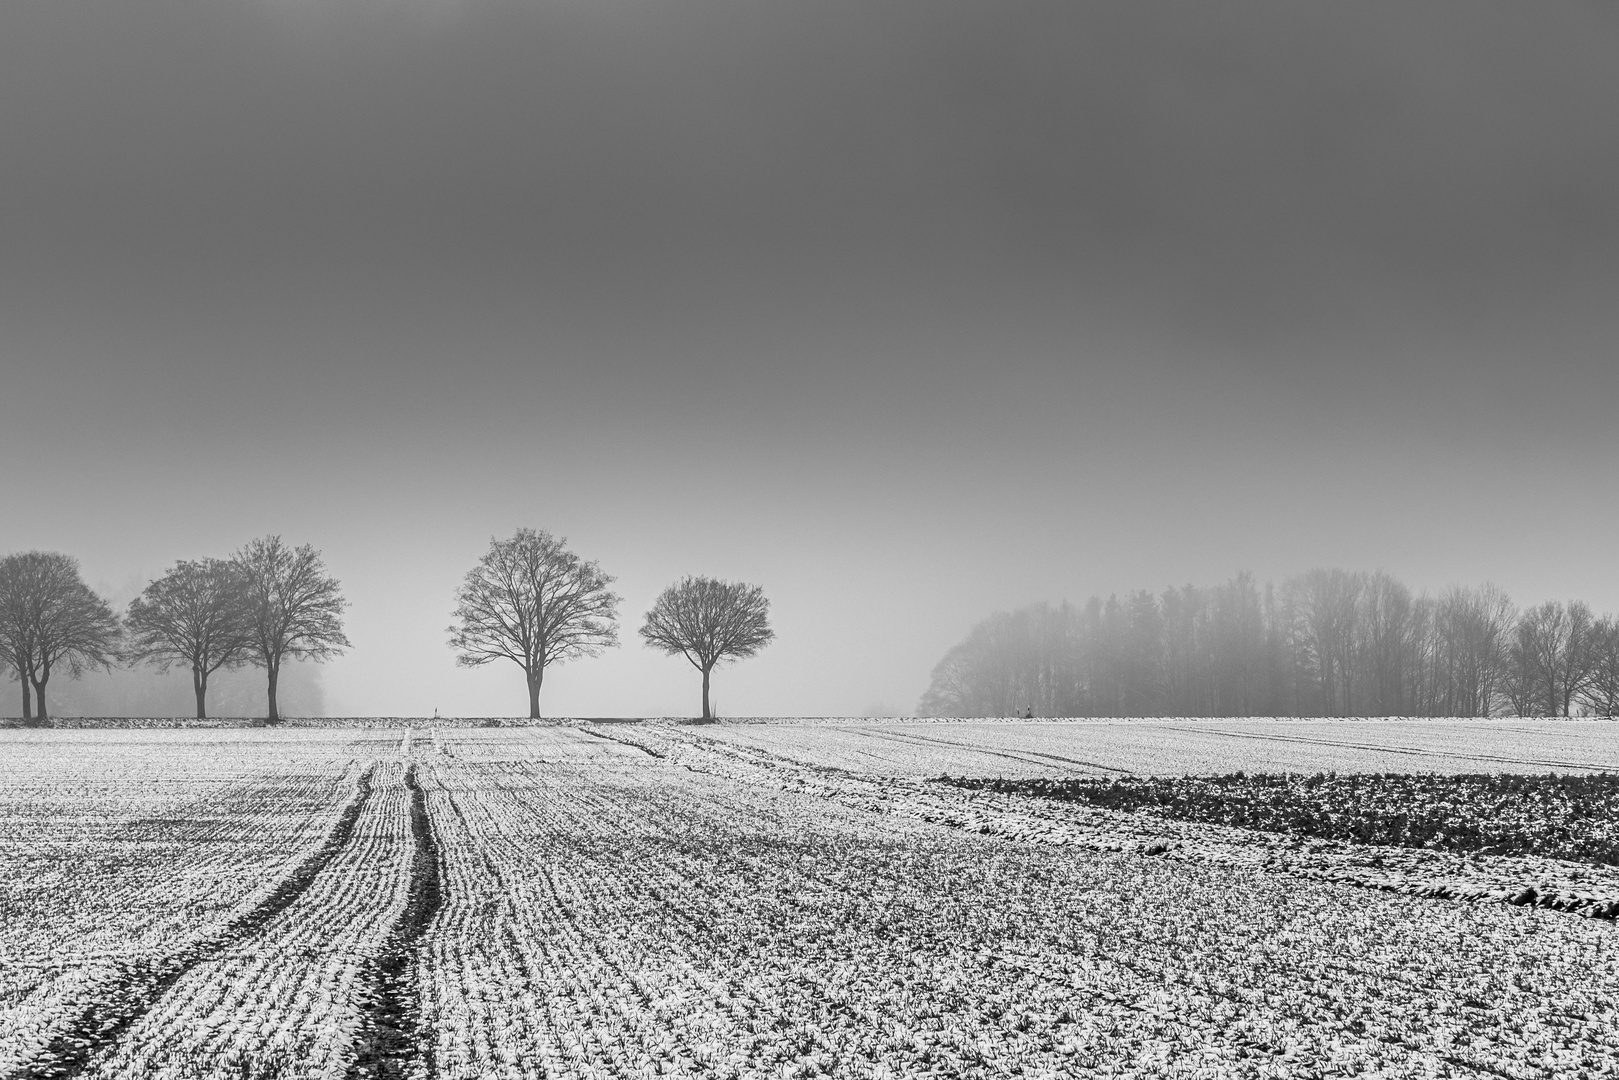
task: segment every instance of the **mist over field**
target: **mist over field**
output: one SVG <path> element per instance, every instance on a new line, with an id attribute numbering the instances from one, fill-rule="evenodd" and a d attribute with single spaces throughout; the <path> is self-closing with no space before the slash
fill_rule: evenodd
<path id="1" fill-rule="evenodd" d="M 0 554 L 38 549 L 76 556 L 91 587 L 120 605 L 179 559 L 222 557 L 267 534 L 317 548 L 348 601 L 346 654 L 296 676 L 285 708 L 348 715 L 521 714 L 524 677 L 512 664 L 458 669 L 446 638 L 458 586 L 495 537 L 548 529 L 617 580 L 622 647 L 549 670 L 542 703 L 548 715 L 694 715 L 700 704 L 691 667 L 643 646 L 634 631 L 663 589 L 689 573 L 758 584 L 770 600 L 774 643 L 714 676 L 719 715 L 911 713 L 941 659 L 992 613 L 1229 581 L 1239 570 L 1278 584 L 1317 567 L 1389 573 L 1418 595 L 1492 582 L 1524 608 L 1552 600 L 1619 612 L 1614 485 L 1619 333 L 1619 15 L 1611 5 L 956 2 L 531 4 L 507 0 L 345 4 L 13 1 L 0 10 L 0 461 Z M 168 708 L 173 682 L 129 674 L 53 680 L 55 711 Z M 219 700 L 248 704 L 252 671 L 227 676 Z"/>

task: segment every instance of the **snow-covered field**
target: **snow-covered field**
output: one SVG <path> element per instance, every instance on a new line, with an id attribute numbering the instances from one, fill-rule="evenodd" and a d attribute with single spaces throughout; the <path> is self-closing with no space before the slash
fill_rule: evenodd
<path id="1" fill-rule="evenodd" d="M 1610 917 L 1583 918 L 1619 896 L 1616 871 L 1530 858 L 1494 859 L 1321 844 L 937 784 L 926 776 L 1311 770 L 1532 772 L 1619 769 L 1619 724 L 1127 723 L 580 725 L 539 728 L 0 732 L 0 1077 L 1049 1076 L 1619 1076 L 1619 931 Z M 1568 900 L 1567 910 L 1499 903 L 1527 880 Z"/>
<path id="2" fill-rule="evenodd" d="M 1619 722 L 1612 720 L 1468 720 L 1400 719 L 1305 720 L 1263 719 L 992 721 L 843 721 L 730 723 L 697 729 L 707 736 L 816 765 L 898 776 L 1206 775 L 1233 772 L 1355 772 L 1522 773 L 1619 771 Z"/>

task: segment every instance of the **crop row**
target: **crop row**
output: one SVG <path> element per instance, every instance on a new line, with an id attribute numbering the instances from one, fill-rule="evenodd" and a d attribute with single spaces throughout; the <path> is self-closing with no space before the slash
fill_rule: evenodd
<path id="1" fill-rule="evenodd" d="M 796 787 L 800 775 L 686 745 L 683 732 L 612 732 L 645 748 L 638 756 L 556 762 L 549 732 L 509 732 L 503 754 L 486 735 L 480 749 L 434 766 L 426 795 L 446 863 L 446 906 L 426 937 L 418 971 L 437 1075 L 450 1077 L 1070 1075 L 1307 1076 L 1366 1070 L 1391 1075 L 1619 1076 L 1618 1012 L 1602 987 L 1619 974 L 1606 925 L 1513 908 L 1427 904 L 1281 875 L 1003 840 L 840 802 L 837 788 Z M 922 787 L 918 797 L 968 798 Z"/>
<path id="2" fill-rule="evenodd" d="M 248 936 L 191 964 L 114 1045 L 93 1057 L 83 1075 L 96 1078 L 181 1077 L 217 1075 L 343 1078 L 358 1054 L 358 1039 L 366 1007 L 365 973 L 374 962 L 405 900 L 411 852 L 407 791 L 400 762 L 378 763 L 351 834 L 289 903 Z"/>
<path id="3" fill-rule="evenodd" d="M 42 1059 L 59 1039 L 86 1021 L 89 1004 L 118 997 L 119 988 L 158 977 L 169 959 L 216 937 L 240 912 L 269 901 L 281 883 L 323 843 L 353 792 L 358 767 L 348 741 L 289 741 L 243 732 L 204 742 L 185 732 L 129 741 L 114 733 L 36 733 L 7 740 L 0 790 L 0 923 L 0 1076 Z"/>
<path id="4" fill-rule="evenodd" d="M 172 974 L 127 1013 L 117 1036 L 67 1064 L 70 1076 L 353 1080 L 372 1075 L 449 1078 L 1062 1076 L 1309 1077 L 1360 1072 L 1391 1076 L 1619 1077 L 1619 969 L 1610 925 L 1523 908 L 1418 902 L 1243 863 L 1140 857 L 1140 839 L 1157 835 L 1179 843 L 1239 831 L 906 779 L 861 777 L 815 769 L 669 725 L 657 727 L 490 729 L 299 742 L 314 761 L 355 753 L 367 777 L 312 856 L 281 863 L 275 901 L 239 890 L 232 913 L 198 936 L 146 944 Z M 258 778 L 262 803 L 299 773 L 281 762 L 282 779 Z"/>

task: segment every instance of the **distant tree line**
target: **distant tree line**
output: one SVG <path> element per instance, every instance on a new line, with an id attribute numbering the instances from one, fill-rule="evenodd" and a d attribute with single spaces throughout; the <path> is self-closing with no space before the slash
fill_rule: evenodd
<path id="1" fill-rule="evenodd" d="M 182 560 L 147 586 L 122 615 L 84 582 L 76 558 L 57 552 L 27 551 L 0 558 L 0 668 L 20 683 L 24 722 L 44 723 L 48 717 L 51 678 L 149 663 L 162 673 L 176 667 L 190 672 L 197 718 L 206 718 L 209 681 L 220 671 L 252 666 L 265 671 L 268 720 L 279 721 L 278 685 L 287 661 L 325 661 L 349 648 L 341 616 L 348 603 L 314 547 L 288 547 L 277 535 L 251 541 L 227 559 Z M 461 666 L 476 667 L 503 658 L 524 670 L 530 717 L 538 717 L 544 671 L 557 662 L 596 655 L 617 643 L 617 595 L 608 589 L 614 579 L 547 532 L 523 527 L 508 539 L 492 539 L 490 548 L 458 588 L 450 642 Z M 701 673 L 703 718 L 711 718 L 710 680 L 716 665 L 754 655 L 775 637 L 768 623 L 769 602 L 756 585 L 688 576 L 662 592 L 639 631 L 647 645 L 687 659 Z"/>
<path id="2" fill-rule="evenodd" d="M 250 542 L 228 559 L 183 560 L 145 588 L 122 617 L 83 581 L 77 560 L 63 553 L 34 551 L 11 554 L 0 560 L 0 665 L 22 685 L 22 719 L 43 724 L 49 717 L 48 690 L 53 675 L 76 678 L 88 670 L 109 670 L 118 665 L 152 664 L 161 672 L 180 665 L 191 673 L 198 718 L 207 716 L 207 682 L 217 671 L 251 665 L 266 671 L 268 719 L 278 720 L 277 682 L 286 660 L 323 660 L 340 654 L 350 644 L 343 633 L 341 615 L 347 604 L 316 550 L 309 546 L 289 547 L 276 535 Z"/>
<path id="3" fill-rule="evenodd" d="M 1243 572 L 1222 585 L 1093 598 L 1083 606 L 1041 604 L 984 619 L 938 663 L 918 709 L 924 716 L 1324 716 L 1367 715 L 1464 716 L 1558 716 L 1619 714 L 1619 619 L 1595 616 L 1586 603 L 1551 601 L 1521 610 L 1496 586 L 1452 587 L 1439 595 L 1417 594 L 1389 574 L 1317 568 L 1288 579 L 1278 588 Z"/>

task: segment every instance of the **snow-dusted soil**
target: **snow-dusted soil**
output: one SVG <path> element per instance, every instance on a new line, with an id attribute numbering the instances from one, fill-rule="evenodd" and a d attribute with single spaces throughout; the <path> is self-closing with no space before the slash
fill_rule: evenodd
<path id="1" fill-rule="evenodd" d="M 761 718 L 700 726 L 703 735 L 811 764 L 892 776 L 1041 776 L 1206 775 L 1236 772 L 1482 773 L 1619 772 L 1619 722 L 1611 719 L 1542 720 L 1350 719 L 1250 719 L 890 720 L 831 719 L 786 722 Z"/>
<path id="2" fill-rule="evenodd" d="M 861 725 L 818 742 L 828 725 L 592 725 L 413 731 L 0 732 L 0 1075 L 129 1077 L 1088 1076 L 1619 1076 L 1619 936 L 1595 905 L 1619 896 L 1610 871 L 1531 858 L 1497 860 L 1325 844 L 934 784 L 926 775 L 1004 770 L 935 767 L 937 750 L 912 741 L 924 763 L 899 768 L 900 750 L 860 769 Z M 927 725 L 992 761 L 1084 756 L 1037 725 Z M 1566 740 L 1537 746 L 1525 733 L 1486 748 L 1491 757 L 1600 763 L 1609 745 Z M 1399 756 L 1441 751 L 1400 730 Z M 403 1049 L 378 1050 L 385 1025 L 407 1035 Z"/>

